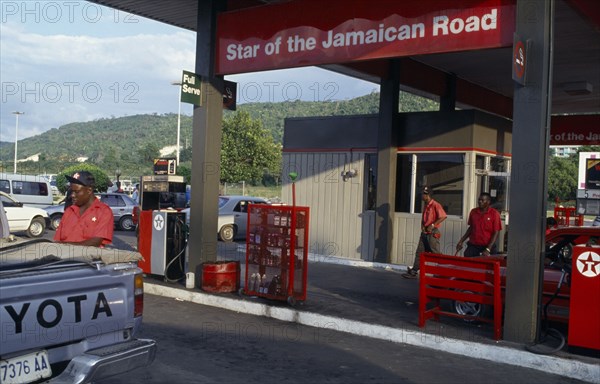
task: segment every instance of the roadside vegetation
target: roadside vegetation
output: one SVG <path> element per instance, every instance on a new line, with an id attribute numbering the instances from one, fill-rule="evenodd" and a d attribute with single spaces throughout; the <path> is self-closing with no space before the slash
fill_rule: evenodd
<path id="1" fill-rule="evenodd" d="M 152 114 L 98 119 L 94 121 L 70 123 L 19 142 L 19 172 L 25 174 L 60 174 L 57 187 L 63 192 L 64 173 L 91 166 L 100 178 L 115 181 L 117 168 L 121 171 L 121 180 L 130 179 L 134 182 L 142 175 L 153 174 L 153 159 L 161 157 L 175 157 L 177 114 Z M 377 113 L 379 108 L 379 93 L 374 93 L 349 100 L 308 102 L 304 101 L 293 101 L 277 103 L 250 103 L 239 105 L 237 111 L 225 111 L 223 121 L 223 135 L 221 143 L 221 191 L 230 194 L 245 194 L 272 198 L 280 195 L 281 156 L 284 120 L 288 117 L 326 116 L 372 114 Z M 578 154 L 567 158 L 550 157 L 548 176 L 548 202 L 551 209 L 556 198 L 562 201 L 575 201 L 577 184 Z M 192 117 L 183 115 L 181 119 L 181 133 L 180 164 L 177 173 L 184 176 L 189 183 L 193 173 L 191 168 L 192 150 Z M 402 92 L 399 105 L 400 112 L 433 111 L 439 108 L 437 102 Z M 0 142 L 0 171 L 13 171 L 14 143 Z M 579 151 L 600 151 L 600 146 L 592 147 L 581 147 Z"/>

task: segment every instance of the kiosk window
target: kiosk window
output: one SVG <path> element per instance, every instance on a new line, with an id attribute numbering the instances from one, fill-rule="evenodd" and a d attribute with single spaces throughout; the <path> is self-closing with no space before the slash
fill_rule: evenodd
<path id="1" fill-rule="evenodd" d="M 494 157 L 479 155 L 476 157 L 482 160 L 476 162 L 477 167 L 476 180 L 476 191 L 478 191 L 472 202 L 473 206 L 477 206 L 477 198 L 480 192 L 486 192 L 490 193 L 492 200 L 491 206 L 500 211 L 508 211 L 508 205 L 509 181 L 510 176 L 509 171 L 510 169 L 509 164 L 510 160 L 502 157 Z"/>
<path id="2" fill-rule="evenodd" d="M 404 154 L 398 156 L 397 171 L 396 200 L 396 212 L 420 213 L 422 209 L 422 202 L 420 193 L 423 186 L 428 185 L 434 192 L 434 198 L 441 204 L 448 215 L 461 215 L 463 204 L 464 178 L 464 154 Z M 413 204 L 411 208 L 411 196 L 414 196 Z"/>

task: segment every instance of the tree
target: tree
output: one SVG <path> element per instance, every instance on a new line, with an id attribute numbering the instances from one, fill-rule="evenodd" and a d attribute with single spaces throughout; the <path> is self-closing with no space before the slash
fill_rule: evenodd
<path id="1" fill-rule="evenodd" d="M 186 184 L 190 184 L 192 175 L 191 168 L 188 167 L 183 165 L 179 165 L 177 168 L 177 174 L 184 177 L 184 182 L 185 180 Z"/>
<path id="2" fill-rule="evenodd" d="M 68 182 L 65 176 L 72 176 L 74 173 L 82 171 L 88 171 L 94 176 L 96 183 L 95 191 L 102 192 L 107 191 L 110 181 L 110 180 L 106 173 L 98 167 L 94 165 L 85 163 L 74 165 L 66 168 L 61 172 L 57 175 L 57 179 L 56 183 L 58 188 L 60 192 L 64 194 L 68 188 Z"/>
<path id="3" fill-rule="evenodd" d="M 600 146 L 582 146 L 578 148 L 577 153 L 578 154 L 581 152 L 600 152 Z"/>
<path id="4" fill-rule="evenodd" d="M 258 183 L 262 178 L 266 169 L 276 172 L 281 162 L 281 153 L 280 146 L 275 143 L 271 134 L 262 125 L 261 121 L 252 119 L 249 113 L 244 111 L 238 111 L 230 117 L 224 119 L 221 152 L 221 181 L 232 183 L 243 181 Z"/>
<path id="5" fill-rule="evenodd" d="M 154 159 L 159 157 L 160 153 L 160 150 L 157 144 L 153 142 L 147 142 L 142 148 L 138 150 L 138 153 L 142 161 L 143 162 L 147 162 L 152 163 Z"/>
<path id="6" fill-rule="evenodd" d="M 550 159 L 548 173 L 548 196 L 551 201 L 557 198 L 561 200 L 576 200 L 578 178 L 579 156 L 579 152 L 600 152 L 600 146 L 582 146 L 578 148 L 577 153 L 566 158 L 562 157 L 551 156 Z"/>
<path id="7" fill-rule="evenodd" d="M 553 156 L 550 159 L 548 173 L 548 198 L 553 201 L 557 198 L 561 200 L 572 200 L 576 198 L 578 170 L 578 159 L 575 157 L 570 157 L 566 158 Z"/>
<path id="8" fill-rule="evenodd" d="M 185 148 L 180 150 L 180 161 L 183 162 L 191 162 L 192 160 L 192 149 L 190 146 L 189 148 Z"/>

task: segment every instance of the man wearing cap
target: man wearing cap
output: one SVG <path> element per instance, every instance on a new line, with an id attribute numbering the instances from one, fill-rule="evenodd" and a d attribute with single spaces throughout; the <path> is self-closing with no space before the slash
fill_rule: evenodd
<path id="1" fill-rule="evenodd" d="M 103 247 L 104 245 L 112 243 L 114 222 L 114 218 L 111 208 L 107 205 L 103 203 L 94 195 L 95 179 L 91 173 L 86 171 L 80 171 L 71 176 L 65 176 L 70 183 L 72 205 L 65 209 L 59 226 L 53 239 L 58 242 L 89 246 L 94 246 Z"/>
<path id="2" fill-rule="evenodd" d="M 423 252 L 440 253 L 440 233 L 439 228 L 447 216 L 441 204 L 436 201 L 431 197 L 432 193 L 429 187 L 425 186 L 422 191 L 422 200 L 425 205 L 422 213 L 421 228 L 421 232 L 412 269 L 409 267 L 408 271 L 401 275 L 405 278 L 413 279 L 417 278 L 420 265 L 420 254 Z"/>

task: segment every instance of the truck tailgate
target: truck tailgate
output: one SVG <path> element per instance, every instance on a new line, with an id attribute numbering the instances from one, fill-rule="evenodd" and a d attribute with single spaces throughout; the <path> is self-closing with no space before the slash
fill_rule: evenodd
<path id="1" fill-rule="evenodd" d="M 12 354 L 26 350 L 36 351 L 47 347 L 81 342 L 88 343 L 90 347 L 101 347 L 105 336 L 120 330 L 134 328 L 134 274 L 140 270 L 132 265 L 106 265 L 96 268 L 84 264 L 50 270 L 45 269 L 38 271 L 8 276 L 0 278 L 0 321 L 2 333 L 0 348 L 0 357 L 5 358 Z"/>

